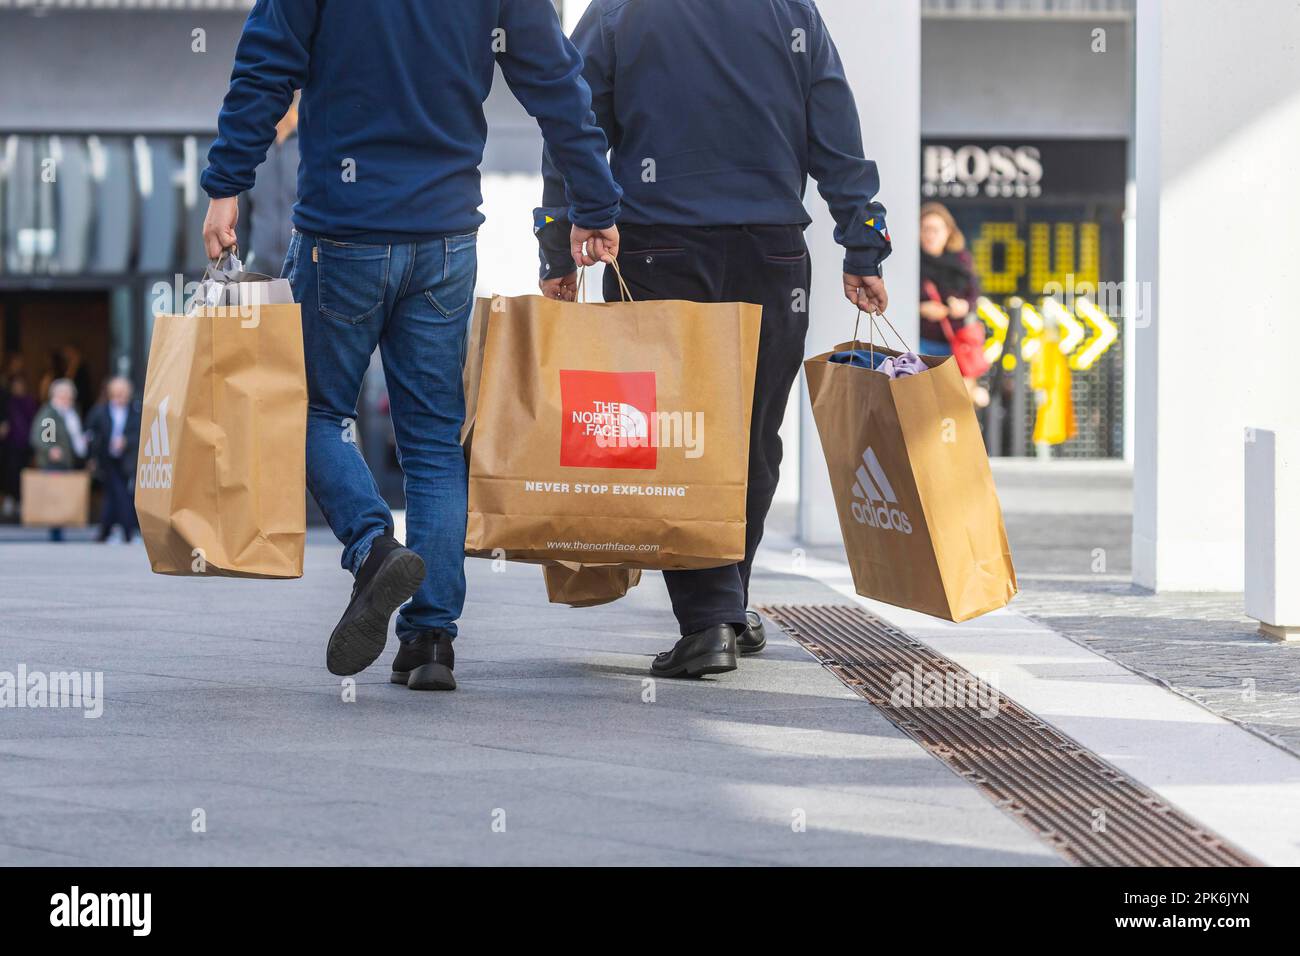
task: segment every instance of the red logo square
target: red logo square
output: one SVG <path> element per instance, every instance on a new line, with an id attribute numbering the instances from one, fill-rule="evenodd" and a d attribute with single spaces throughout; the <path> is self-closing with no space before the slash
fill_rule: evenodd
<path id="1" fill-rule="evenodd" d="M 560 464 L 565 467 L 618 468 L 654 470 L 657 466 L 657 450 L 651 443 L 651 424 L 656 411 L 657 394 L 655 372 L 612 372 L 577 370 L 560 370 L 562 413 Z"/>

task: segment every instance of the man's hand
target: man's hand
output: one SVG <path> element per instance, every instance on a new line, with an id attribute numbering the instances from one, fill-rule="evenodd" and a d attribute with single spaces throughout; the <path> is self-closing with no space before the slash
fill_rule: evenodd
<path id="1" fill-rule="evenodd" d="M 862 311 L 879 314 L 887 311 L 888 298 L 883 279 L 877 276 L 858 276 L 845 273 L 843 278 L 845 297 Z"/>
<path id="2" fill-rule="evenodd" d="M 592 266 L 601 261 L 609 261 L 617 259 L 619 253 L 620 241 L 619 231 L 616 225 L 602 230 L 585 230 L 574 226 L 571 231 L 571 254 L 577 267 Z"/>
<path id="3" fill-rule="evenodd" d="M 236 234 L 235 229 L 238 219 L 238 197 L 231 197 L 220 199 L 211 199 L 203 229 L 204 244 L 209 260 L 217 260 L 224 249 L 234 247 L 236 243 Z"/>
<path id="4" fill-rule="evenodd" d="M 577 271 L 561 278 L 541 280 L 540 285 L 541 292 L 546 298 L 573 303 L 577 297 Z"/>

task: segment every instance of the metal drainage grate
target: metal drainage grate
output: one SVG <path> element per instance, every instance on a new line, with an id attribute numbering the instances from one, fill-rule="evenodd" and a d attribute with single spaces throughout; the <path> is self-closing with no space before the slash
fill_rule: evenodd
<path id="1" fill-rule="evenodd" d="M 854 691 L 879 709 L 888 719 L 1074 864 L 1098 866 L 1259 866 L 1255 860 L 1196 823 L 1159 796 L 1007 698 L 972 673 L 858 607 L 777 605 L 760 609 Z"/>

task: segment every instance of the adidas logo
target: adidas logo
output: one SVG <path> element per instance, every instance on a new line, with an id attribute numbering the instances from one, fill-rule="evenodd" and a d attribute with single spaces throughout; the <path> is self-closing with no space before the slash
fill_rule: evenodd
<path id="1" fill-rule="evenodd" d="M 142 455 L 144 460 L 139 465 L 137 481 L 139 487 L 149 489 L 163 489 L 172 487 L 172 465 L 170 459 L 170 445 L 166 417 L 170 396 L 166 396 L 159 404 L 157 415 L 151 426 L 149 437 L 144 447 Z"/>
<path id="2" fill-rule="evenodd" d="M 856 481 L 851 490 L 855 499 L 851 507 L 854 518 L 859 523 L 872 527 L 898 531 L 910 535 L 913 529 L 908 515 L 897 507 L 898 499 L 873 449 L 868 447 L 862 457 L 863 462 L 856 470 Z"/>

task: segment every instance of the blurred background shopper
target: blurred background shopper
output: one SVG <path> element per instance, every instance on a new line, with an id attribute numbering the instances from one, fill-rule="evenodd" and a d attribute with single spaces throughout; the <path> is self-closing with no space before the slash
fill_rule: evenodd
<path id="1" fill-rule="evenodd" d="M 0 395 L 4 400 L 3 414 L 0 414 L 0 493 L 2 516 L 6 521 L 16 513 L 20 489 L 20 475 L 31 456 L 31 430 L 37 408 L 36 399 L 29 394 L 28 382 L 25 375 L 17 373 L 8 376 L 6 392 Z"/>
<path id="2" fill-rule="evenodd" d="M 297 178 L 300 155 L 297 135 L 299 94 L 295 94 L 293 104 L 277 124 L 275 140 L 258 172 L 256 182 L 247 195 L 251 253 L 247 263 L 249 269 L 277 276 L 285 260 L 293 230 L 292 211 L 297 198 Z"/>
<path id="3" fill-rule="evenodd" d="M 928 202 L 921 207 L 919 220 L 920 260 L 920 354 L 949 357 L 954 352 L 952 337 L 958 329 L 979 321 L 975 311 L 979 292 L 971 257 L 966 248 L 965 238 L 948 208 L 939 202 Z M 975 405 L 982 407 L 989 405 L 989 392 L 968 375 L 965 380 Z"/>
<path id="4" fill-rule="evenodd" d="M 203 234 L 209 258 L 234 244 L 239 194 L 249 191 L 296 90 L 302 90 L 299 115 L 301 163 L 292 237 L 283 270 L 301 304 L 309 397 L 307 448 L 307 485 L 344 548 L 342 565 L 356 576 L 350 601 L 327 645 L 327 665 L 334 675 L 355 674 L 375 662 L 385 646 L 389 618 L 402 602 L 393 679 L 416 689 L 452 689 L 453 639 L 466 593 L 463 560 L 467 505 L 466 463 L 458 438 L 464 415 L 462 363 L 476 276 L 476 233 L 483 220 L 479 168 L 488 131 L 483 109 L 498 63 L 513 92 L 537 122 L 571 191 L 565 215 L 572 221 L 571 245 L 588 264 L 618 253 L 617 217 L 621 193 L 606 164 L 606 137 L 590 122 L 591 94 L 581 75 L 581 58 L 564 36 L 552 0 L 386 0 L 374 3 L 315 0 L 258 0 L 245 25 L 202 185 L 212 199 Z M 407 548 L 395 539 L 392 515 L 353 439 L 362 378 L 377 346 L 381 351 L 407 499 Z"/>
<path id="5" fill-rule="evenodd" d="M 811 266 L 803 232 L 811 220 L 802 201 L 811 174 L 836 219 L 836 240 L 845 247 L 844 292 L 849 301 L 865 311 L 884 311 L 888 302 L 879 264 L 891 252 L 883 207 L 873 199 L 880 186 L 876 167 L 864 154 L 857 108 L 833 41 L 812 0 L 594 0 L 572 34 L 583 57 L 597 122 L 610 138 L 614 174 L 624 190 L 622 272 L 635 298 L 760 303 L 764 309 L 754 401 L 749 469 L 746 558 L 738 564 L 711 570 L 663 573 L 683 638 L 651 665 L 656 674 L 678 677 L 695 657 L 725 656 L 761 650 L 765 643 L 760 616 L 747 610 L 750 571 L 777 484 L 782 452 L 779 430 L 805 351 Z M 549 151 L 544 159 L 545 191 L 535 220 L 542 251 L 542 291 L 549 297 L 573 300 L 577 279 L 565 248 L 566 176 Z M 606 299 L 619 298 L 613 271 L 606 273 Z"/>
<path id="6" fill-rule="evenodd" d="M 945 318 L 954 326 L 963 323 L 971 313 L 978 294 L 970 255 L 966 250 L 964 236 L 947 208 L 940 203 L 930 202 L 922 206 L 919 223 L 919 236 L 921 248 L 920 275 L 921 279 L 920 302 L 921 331 L 919 351 L 923 354 L 940 356 L 951 355 L 953 350 L 943 327 Z"/>
<path id="7" fill-rule="evenodd" d="M 75 384 L 70 379 L 60 378 L 52 381 L 49 387 L 48 401 L 38 409 L 31 427 L 30 442 L 33 452 L 33 463 L 36 468 L 47 471 L 71 471 L 80 468 L 87 454 L 87 438 L 76 405 L 78 391 Z M 63 528 L 50 527 L 49 534 L 51 541 L 63 541 Z"/>
<path id="8" fill-rule="evenodd" d="M 124 541 L 130 542 L 137 527 L 132 491 L 136 468 L 140 426 L 140 409 L 133 401 L 133 389 L 129 379 L 116 377 L 107 382 L 104 400 L 92 409 L 87 420 L 90 456 L 95 476 L 102 483 L 104 495 L 102 516 L 98 540 L 106 542 L 115 528 L 120 528 Z"/>

